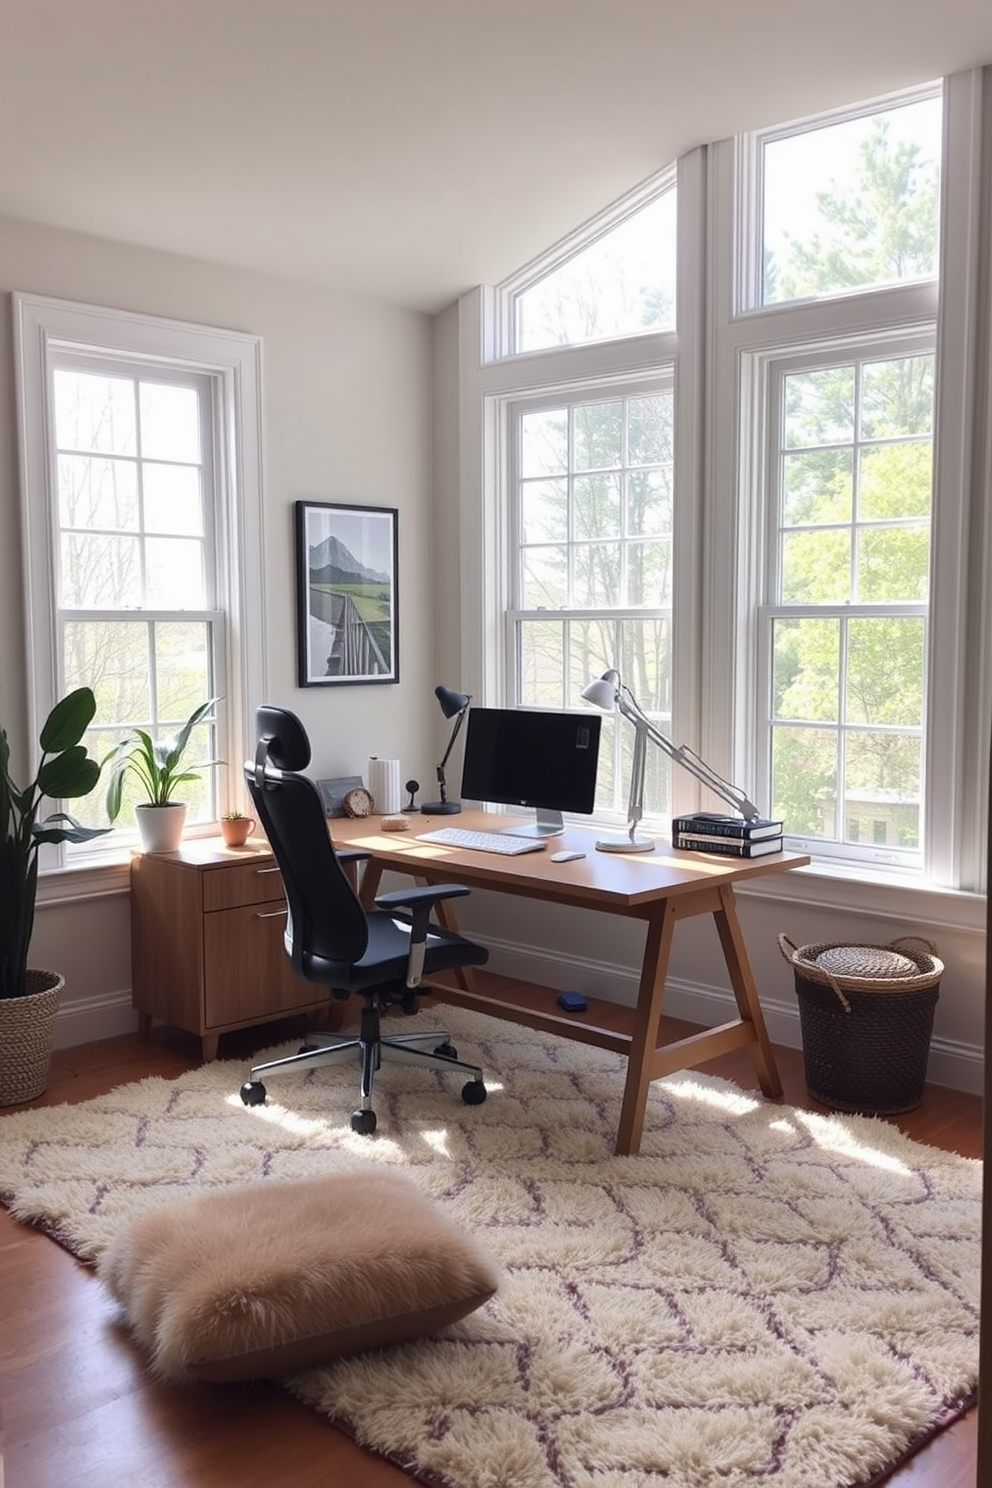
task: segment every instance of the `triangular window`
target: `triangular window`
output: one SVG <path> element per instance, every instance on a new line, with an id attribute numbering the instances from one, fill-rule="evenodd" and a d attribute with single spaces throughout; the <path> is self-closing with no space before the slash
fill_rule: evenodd
<path id="1" fill-rule="evenodd" d="M 675 328 L 677 194 L 672 171 L 661 188 L 655 182 L 650 196 L 642 189 L 635 199 L 628 198 L 549 255 L 540 265 L 532 265 L 507 286 L 510 353 L 521 353 L 582 344 Z"/>

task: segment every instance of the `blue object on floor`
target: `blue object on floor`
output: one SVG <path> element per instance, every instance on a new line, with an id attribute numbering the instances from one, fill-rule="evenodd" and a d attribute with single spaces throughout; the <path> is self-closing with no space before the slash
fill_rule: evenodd
<path id="1" fill-rule="evenodd" d="M 564 991 L 558 994 L 557 999 L 558 1004 L 567 1012 L 578 1012 L 585 1011 L 587 1007 L 587 1000 L 581 993 Z"/>

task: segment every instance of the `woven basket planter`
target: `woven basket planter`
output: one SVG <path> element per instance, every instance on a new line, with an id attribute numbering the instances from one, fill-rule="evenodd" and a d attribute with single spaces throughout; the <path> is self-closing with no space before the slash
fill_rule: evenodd
<path id="1" fill-rule="evenodd" d="M 0 999 L 0 1105 L 11 1105 L 31 1100 L 44 1093 L 46 1089 L 57 1014 L 65 979 L 52 971 L 30 969 L 26 972 L 28 992 L 24 997 Z"/>
<path id="2" fill-rule="evenodd" d="M 796 947 L 783 935 L 778 936 L 780 951 L 793 967 L 801 1027 L 807 1088 L 812 1097 L 835 1110 L 863 1114 L 895 1114 L 913 1109 L 922 1103 L 933 1023 L 943 966 L 930 943 L 908 936 L 884 946 L 823 943 Z M 914 948 L 913 940 L 928 947 L 926 953 Z"/>

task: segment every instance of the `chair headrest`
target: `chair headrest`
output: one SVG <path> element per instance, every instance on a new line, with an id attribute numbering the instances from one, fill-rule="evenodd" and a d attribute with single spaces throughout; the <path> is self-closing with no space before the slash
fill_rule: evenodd
<path id="1" fill-rule="evenodd" d="M 263 704 L 256 709 L 256 728 L 259 746 L 264 746 L 268 761 L 277 769 L 295 772 L 304 770 L 310 762 L 311 750 L 307 733 L 299 718 L 288 710 Z"/>

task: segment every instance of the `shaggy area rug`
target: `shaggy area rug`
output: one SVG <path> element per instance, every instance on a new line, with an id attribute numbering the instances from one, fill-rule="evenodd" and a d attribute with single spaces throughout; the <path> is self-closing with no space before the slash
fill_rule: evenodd
<path id="1" fill-rule="evenodd" d="M 353 1135 L 347 1123 L 357 1087 L 357 1066 L 270 1079 L 268 1105 L 249 1109 L 240 1104 L 241 1063 L 213 1062 L 175 1081 L 150 1078 L 89 1101 L 0 1118 L 0 1192 L 17 1219 L 42 1226 L 80 1257 L 94 1262 L 123 1222 L 149 1206 L 214 1186 L 362 1168 L 401 1169 L 498 1258 L 506 1273 L 494 1300 L 439 1336 L 334 1363 L 285 1382 L 295 1396 L 422 1481 L 461 1488 L 833 1488 L 871 1481 L 926 1438 L 973 1396 L 977 1381 L 980 1163 L 916 1144 L 880 1120 L 812 1114 L 761 1100 L 724 1081 L 687 1072 L 652 1086 L 641 1154 L 618 1159 L 612 1152 L 625 1064 L 618 1056 L 453 1008 L 433 1008 L 405 1025 L 448 1027 L 462 1055 L 482 1063 L 491 1095 L 480 1108 L 461 1104 L 458 1079 L 386 1065 L 376 1084 L 379 1131 L 373 1139 Z"/>

